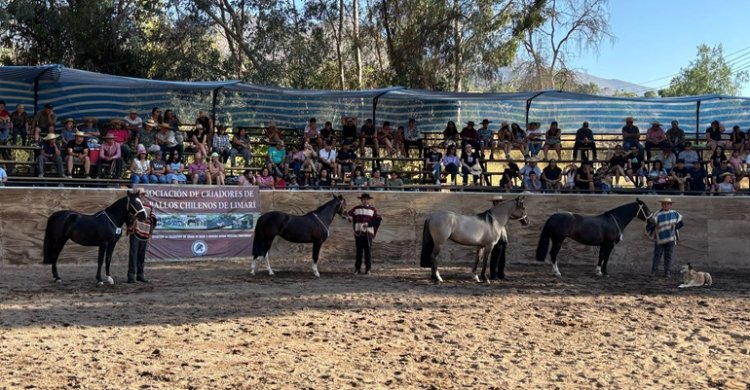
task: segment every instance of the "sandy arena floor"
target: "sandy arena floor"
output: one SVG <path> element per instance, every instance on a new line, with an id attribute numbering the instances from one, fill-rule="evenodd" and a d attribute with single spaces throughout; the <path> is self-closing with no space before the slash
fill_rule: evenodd
<path id="1" fill-rule="evenodd" d="M 443 269 L 444 284 L 438 287 L 428 282 L 428 271 L 405 265 L 377 266 L 374 277 L 349 275 L 349 263 L 321 263 L 322 278 L 313 280 L 308 264 L 275 264 L 277 276 L 249 276 L 247 263 L 227 262 L 150 265 L 147 272 L 152 284 L 125 285 L 123 264 L 114 266 L 117 285 L 97 287 L 94 282 L 95 264 L 61 266 L 62 284 L 53 284 L 48 266 L 2 267 L 0 283 L 0 388 L 168 389 L 349 388 L 557 388 L 568 389 L 591 388 L 750 388 L 750 273 L 723 272 L 714 274 L 715 287 L 677 290 L 678 281 L 630 273 L 599 279 L 591 275 L 592 267 L 561 266 L 563 279 L 554 279 L 548 265 L 508 265 L 508 281 L 487 285 L 471 283 L 467 267 Z"/>

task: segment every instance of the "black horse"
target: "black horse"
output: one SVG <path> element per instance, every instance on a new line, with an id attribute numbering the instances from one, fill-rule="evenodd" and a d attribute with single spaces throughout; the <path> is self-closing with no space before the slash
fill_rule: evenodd
<path id="1" fill-rule="evenodd" d="M 544 226 L 539 241 L 536 254 L 536 259 L 541 262 L 545 261 L 551 239 L 553 244 L 550 253 L 554 274 L 561 277 L 556 261 L 557 256 L 565 239 L 569 237 L 582 244 L 600 247 L 598 264 L 596 268 L 597 275 L 606 275 L 608 259 L 615 245 L 622 240 L 622 233 L 635 216 L 644 221 L 648 220 L 651 216 L 650 210 L 642 200 L 636 198 L 636 201 L 613 209 L 596 216 L 587 216 L 566 212 L 556 213 L 549 217 Z"/>
<path id="2" fill-rule="evenodd" d="M 258 220 L 255 230 L 255 235 L 253 245 L 253 258 L 251 268 L 251 274 L 255 275 L 256 257 L 265 257 L 269 275 L 273 275 L 268 255 L 273 241 L 276 236 L 280 236 L 288 241 L 296 243 L 313 243 L 313 264 L 312 269 L 316 278 L 320 276 L 317 267 L 319 253 L 323 243 L 329 238 L 329 227 L 337 213 L 345 219 L 346 203 L 342 195 L 334 195 L 333 199 L 322 205 L 313 211 L 301 216 L 297 216 L 278 211 L 273 211 L 263 214 Z"/>
<path id="3" fill-rule="evenodd" d="M 96 277 L 98 284 L 103 284 L 101 269 L 106 254 L 106 274 L 108 283 L 113 285 L 114 281 L 110 275 L 110 266 L 112 254 L 116 244 L 122 234 L 122 226 L 137 217 L 147 218 L 147 213 L 140 198 L 140 192 L 136 190 L 130 190 L 126 197 L 121 198 L 105 209 L 93 215 L 86 215 L 70 210 L 57 211 L 48 218 L 44 240 L 44 264 L 51 264 L 54 280 L 60 282 L 60 278 L 57 269 L 57 262 L 59 255 L 68 239 L 83 246 L 99 246 L 97 276 Z"/>

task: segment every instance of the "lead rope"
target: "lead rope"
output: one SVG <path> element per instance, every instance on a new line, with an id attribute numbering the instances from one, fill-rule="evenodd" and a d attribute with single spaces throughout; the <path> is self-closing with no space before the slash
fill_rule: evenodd
<path id="1" fill-rule="evenodd" d="M 329 229 L 318 216 L 317 214 L 313 212 L 312 215 L 318 220 L 325 230 L 326 232 L 326 240 L 329 236 Z"/>
<path id="2" fill-rule="evenodd" d="M 619 241 L 616 243 L 623 241 L 623 236 L 622 231 L 616 218 L 614 215 L 610 214 L 610 215 L 615 223 L 616 226 L 618 230 L 619 236 Z"/>

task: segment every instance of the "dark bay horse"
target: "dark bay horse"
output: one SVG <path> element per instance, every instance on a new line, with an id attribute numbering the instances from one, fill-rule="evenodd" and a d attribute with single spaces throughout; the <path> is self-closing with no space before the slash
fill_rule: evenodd
<path id="1" fill-rule="evenodd" d="M 342 195 L 334 195 L 332 199 L 315 210 L 301 216 L 292 215 L 278 211 L 273 211 L 263 214 L 257 221 L 253 246 L 253 258 L 251 268 L 251 274 L 255 274 L 256 261 L 257 257 L 265 257 L 267 267 L 269 275 L 273 275 L 268 255 L 273 241 L 276 236 L 280 236 L 286 240 L 295 243 L 313 243 L 313 264 L 312 269 L 316 278 L 320 276 L 317 265 L 322 244 L 329 238 L 329 227 L 336 214 L 346 219 L 346 202 Z"/>
<path id="2" fill-rule="evenodd" d="M 495 245 L 502 240 L 507 241 L 506 225 L 510 218 L 517 220 L 523 225 L 528 225 L 529 221 L 525 209 L 523 196 L 515 199 L 498 202 L 490 209 L 477 215 L 462 215 L 446 211 L 437 212 L 429 215 L 424 224 L 422 248 L 420 266 L 432 268 L 432 278 L 437 284 L 443 281 L 438 270 L 438 262 L 437 258 L 443 245 L 449 240 L 462 245 L 473 246 L 478 248 L 473 269 L 474 279 L 478 282 L 482 280 L 489 282 L 485 275 L 488 259 Z M 483 260 L 481 278 L 477 271 L 480 255 Z"/>
<path id="3" fill-rule="evenodd" d="M 87 246 L 99 246 L 98 266 L 96 278 L 99 285 L 104 284 L 100 272 L 106 256 L 106 265 L 105 269 L 108 283 L 114 285 L 114 281 L 110 275 L 110 264 L 113 251 L 122 234 L 122 226 L 137 217 L 148 218 L 147 213 L 140 198 L 140 190 L 130 190 L 126 197 L 121 198 L 105 209 L 93 215 L 86 215 L 70 210 L 57 211 L 48 218 L 44 240 L 44 264 L 51 264 L 54 279 L 59 283 L 60 279 L 57 268 L 57 260 L 65 244 L 69 239 L 80 245 Z"/>
<path id="4" fill-rule="evenodd" d="M 601 215 L 591 216 L 582 215 L 565 212 L 556 213 L 549 217 L 544 226 L 537 246 L 536 259 L 541 262 L 545 261 L 551 239 L 553 248 L 549 251 L 555 275 L 561 276 L 556 261 L 557 256 L 565 239 L 569 237 L 578 242 L 587 245 L 600 247 L 599 258 L 596 270 L 597 275 L 607 275 L 607 266 L 609 257 L 615 245 L 622 240 L 622 233 L 629 223 L 636 217 L 644 221 L 648 220 L 651 216 L 651 212 L 645 203 L 639 199 L 634 202 L 626 204 L 605 212 Z"/>

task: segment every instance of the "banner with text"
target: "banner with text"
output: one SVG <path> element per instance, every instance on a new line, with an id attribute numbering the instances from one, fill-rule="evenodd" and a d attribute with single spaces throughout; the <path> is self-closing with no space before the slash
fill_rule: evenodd
<path id="1" fill-rule="evenodd" d="M 146 202 L 151 205 L 157 219 L 157 224 L 147 250 L 147 258 L 152 259 L 191 259 L 205 257 L 214 258 L 247 257 L 251 256 L 255 224 L 260 215 L 260 200 L 258 187 L 216 186 L 190 186 L 148 185 L 144 186 Z"/>

